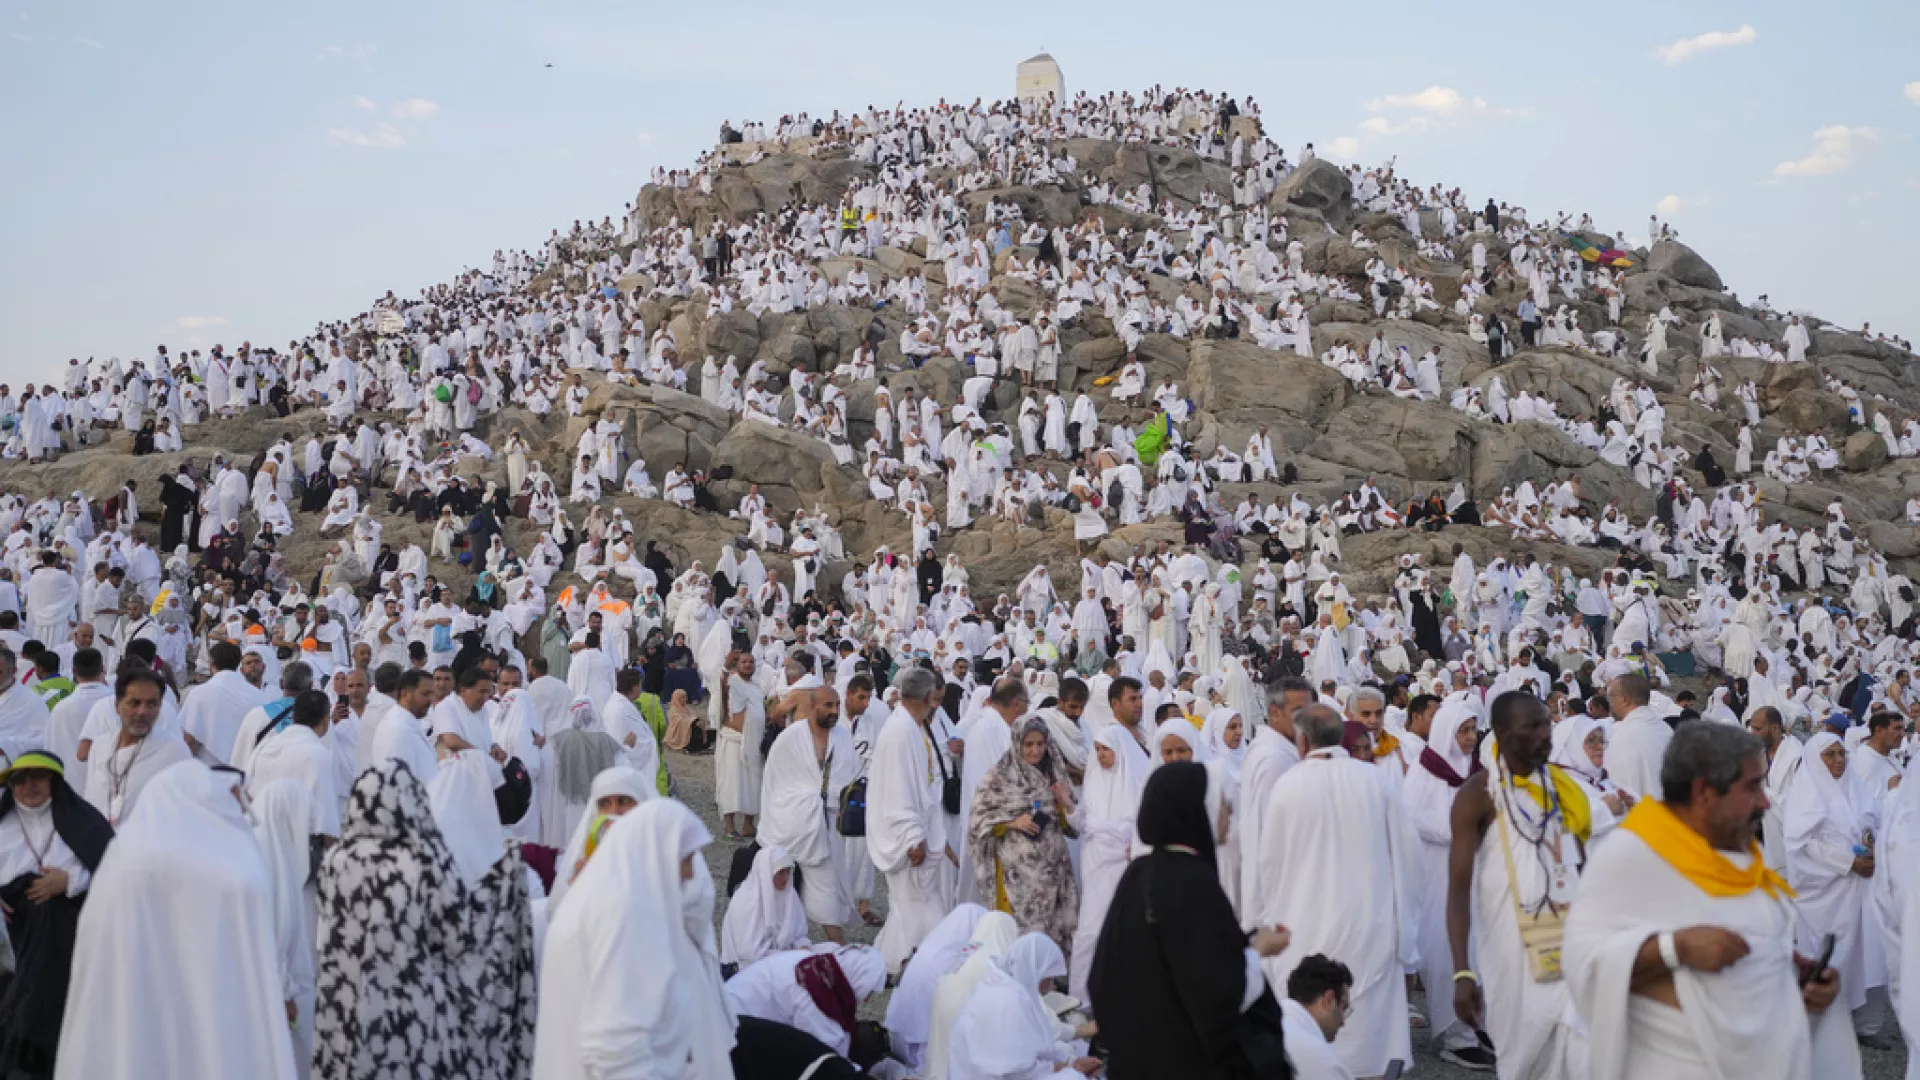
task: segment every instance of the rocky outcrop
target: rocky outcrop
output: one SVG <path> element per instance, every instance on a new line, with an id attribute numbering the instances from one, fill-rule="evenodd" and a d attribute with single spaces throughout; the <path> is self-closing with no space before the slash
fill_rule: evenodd
<path id="1" fill-rule="evenodd" d="M 1681 284 L 1717 292 L 1724 287 L 1720 276 L 1709 263 L 1690 248 L 1676 241 L 1661 241 L 1654 244 L 1647 258 L 1647 269 L 1665 274 Z"/>
<path id="2" fill-rule="evenodd" d="M 1859 431 L 1848 437 L 1841 448 L 1843 465 L 1848 472 L 1869 472 L 1886 463 L 1889 457 L 1884 439 L 1873 431 Z"/>
<path id="3" fill-rule="evenodd" d="M 1290 418 L 1318 428 L 1341 410 L 1348 400 L 1350 386 L 1342 376 L 1319 362 L 1263 349 L 1244 341 L 1198 341 L 1191 344 L 1186 387 L 1196 407 L 1223 419 L 1256 420 L 1263 416 Z"/>
<path id="4" fill-rule="evenodd" d="M 712 450 L 712 468 L 732 470 L 730 479 L 713 485 L 717 495 L 735 502 L 756 486 L 771 506 L 785 513 L 823 501 L 839 505 L 868 497 L 858 472 L 838 466 L 826 444 L 792 430 L 754 421 L 735 424 Z"/>
<path id="5" fill-rule="evenodd" d="M 1322 158 L 1315 158 L 1304 163 L 1276 187 L 1268 204 L 1278 210 L 1297 208 L 1318 212 L 1323 216 L 1330 216 L 1350 206 L 1354 186 L 1344 170 Z"/>

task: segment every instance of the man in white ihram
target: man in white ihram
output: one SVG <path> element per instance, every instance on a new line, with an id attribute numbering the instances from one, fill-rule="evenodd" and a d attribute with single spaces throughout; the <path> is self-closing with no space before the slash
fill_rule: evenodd
<path id="1" fill-rule="evenodd" d="M 884 952 L 890 971 L 898 972 L 908 957 L 951 908 L 956 860 L 947 835 L 947 817 L 942 808 L 943 773 L 929 726 L 939 702 L 934 673 L 916 668 L 904 673 L 896 684 L 901 700 L 880 731 L 871 757 L 868 798 L 868 848 L 876 866 L 886 877 L 891 904 L 886 924 L 875 942 Z"/>
<path id="2" fill-rule="evenodd" d="M 79 597 L 79 587 L 70 573 L 60 567 L 58 556 L 52 552 L 43 552 L 40 565 L 27 580 L 25 600 L 34 638 L 50 648 L 65 642 L 69 635 Z"/>
<path id="3" fill-rule="evenodd" d="M 1657 798 L 1661 789 L 1661 764 L 1673 734 L 1672 728 L 1651 706 L 1651 684 L 1643 674 L 1627 674 L 1616 677 L 1608 686 L 1607 699 L 1615 722 L 1609 733 L 1605 756 L 1605 768 L 1609 779 L 1636 799 Z"/>
<path id="4" fill-rule="evenodd" d="M 1312 704 L 1293 715 L 1304 759 L 1279 778 L 1266 801 L 1254 896 L 1260 900 L 1259 924 L 1287 926 L 1293 934 L 1290 946 L 1278 956 L 1265 961 L 1269 985 L 1282 985 L 1302 958 L 1316 954 L 1340 958 L 1353 973 L 1352 1012 L 1334 1045 L 1354 1077 L 1383 1077 L 1391 1061 L 1412 1062 L 1404 971 L 1410 944 L 1417 939 L 1412 909 L 1405 896 L 1402 807 L 1374 763 L 1355 760 L 1342 748 L 1343 722 L 1337 712 Z"/>
<path id="5" fill-rule="evenodd" d="M 1837 973 L 1794 951 L 1793 891 L 1765 864 L 1754 835 L 1767 806 L 1765 749 L 1752 734 L 1726 723 L 1688 722 L 1675 733 L 1663 761 L 1660 799 L 1643 799 L 1595 851 L 1583 874 L 1565 929 L 1563 963 L 1569 992 L 1589 1031 L 1592 1080 L 1748 1078 L 1752 1080 L 1821 1080 L 1862 1075 L 1848 1010 L 1830 1008 L 1840 989 Z"/>
<path id="6" fill-rule="evenodd" d="M 801 895 L 808 919 L 820 925 L 828 941 L 843 942 L 842 928 L 854 914 L 850 885 L 842 871 L 841 847 L 845 841 L 836 830 L 839 793 L 859 775 L 860 763 L 850 731 L 840 723 L 840 695 L 809 674 L 786 693 L 799 696 L 798 714 L 805 720 L 788 724 L 771 746 L 763 773 L 758 838 L 763 846 L 785 847 L 800 868 Z"/>

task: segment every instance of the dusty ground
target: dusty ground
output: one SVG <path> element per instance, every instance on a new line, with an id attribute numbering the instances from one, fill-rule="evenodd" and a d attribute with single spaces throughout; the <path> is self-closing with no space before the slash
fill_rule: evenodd
<path id="1" fill-rule="evenodd" d="M 713 768 L 711 755 L 696 756 L 667 752 L 667 760 L 679 798 L 698 813 L 718 838 L 721 830 L 713 790 Z M 1445 1080 L 1464 1080 L 1491 1075 L 1460 1069 L 1440 1061 L 1425 1047 L 1424 1032 L 1415 1032 L 1415 1063 L 1409 1074 Z M 1868 1080 L 1896 1080 L 1904 1075 L 1907 1055 L 1903 1046 L 1887 1052 L 1861 1051 Z M 714 873 L 719 904 L 715 919 L 725 917 L 725 878 L 733 853 L 740 845 L 717 840 L 708 853 L 708 862 Z M 885 991 L 864 1005 L 862 1015 L 878 1020 L 884 1016 L 886 997 Z M 864 926 L 847 927 L 849 940 L 870 944 L 876 932 Z M 877 878 L 874 911 L 885 914 L 885 880 Z"/>

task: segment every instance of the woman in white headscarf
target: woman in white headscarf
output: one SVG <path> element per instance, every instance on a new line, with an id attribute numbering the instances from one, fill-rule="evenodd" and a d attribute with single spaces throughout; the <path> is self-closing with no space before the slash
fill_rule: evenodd
<path id="1" fill-rule="evenodd" d="M 1058 1020 L 1041 997 L 1050 981 L 1066 975 L 1066 963 L 1056 944 L 1043 935 L 1031 934 L 1022 937 L 990 966 L 957 1016 L 949 1052 L 948 1080 L 1073 1080 L 1084 1075 L 1072 1066 L 1081 1059 L 1084 1045 L 1076 1042 L 1077 1031 Z"/>
<path id="2" fill-rule="evenodd" d="M 719 952 L 721 964 L 744 968 L 773 953 L 808 947 L 807 916 L 792 880 L 795 864 L 791 855 L 779 845 L 765 845 L 756 853 L 750 873 L 728 904 L 720 931 Z"/>
<path id="3" fill-rule="evenodd" d="M 1209 711 L 1200 734 L 1206 762 L 1223 764 L 1232 783 L 1237 785 L 1242 761 L 1246 748 L 1244 719 L 1241 712 L 1232 707 L 1220 706 Z"/>
<path id="4" fill-rule="evenodd" d="M 571 885 L 591 858 L 612 822 L 655 796 L 658 788 L 643 773 L 628 766 L 610 766 L 593 777 L 586 802 L 555 866 L 554 882 L 546 907 L 547 918 L 550 922 Z"/>
<path id="5" fill-rule="evenodd" d="M 1435 712 L 1426 747 L 1408 770 L 1402 790 L 1411 829 L 1419 843 L 1411 845 L 1410 878 L 1417 890 L 1420 972 L 1426 985 L 1450 985 L 1452 970 L 1446 914 L 1450 850 L 1452 805 L 1459 789 L 1481 767 L 1474 755 L 1476 714 L 1465 706 L 1442 707 Z M 1478 1044 L 1474 1033 L 1457 1022 L 1450 995 L 1428 995 L 1429 1018 L 1435 1049 L 1457 1049 Z"/>
<path id="6" fill-rule="evenodd" d="M 539 707 L 530 690 L 522 686 L 503 695 L 490 723 L 495 744 L 505 749 L 509 757 L 518 758 L 528 773 L 533 788 L 529 808 L 519 821 L 505 827 L 507 836 L 523 843 L 538 843 L 542 836 L 540 813 L 542 806 L 554 802 L 555 778 L 546 761 L 546 749 L 534 743 L 535 736 L 545 737 Z"/>
<path id="7" fill-rule="evenodd" d="M 923 940 L 906 963 L 888 1003 L 885 1019 L 894 1055 L 910 1068 L 918 1068 L 930 1033 L 934 993 L 941 979 L 958 968 L 978 946 L 973 940 L 976 927 L 988 911 L 977 903 L 961 902 Z M 1010 944 L 1015 932 L 1010 917 L 1004 917 Z"/>
<path id="8" fill-rule="evenodd" d="M 1018 926 L 1011 916 L 1001 912 L 989 912 L 978 920 L 969 944 L 970 951 L 951 973 L 939 979 L 933 994 L 927 1043 L 922 1055 L 920 1068 L 924 1080 L 946 1080 L 954 1025 L 960 1012 L 995 960 L 1019 939 Z"/>
<path id="9" fill-rule="evenodd" d="M 1094 765 L 1087 771 L 1082 803 L 1080 870 L 1082 878 L 1081 905 L 1072 947 L 1070 993 L 1086 1002 L 1086 983 L 1111 898 L 1130 858 L 1140 794 L 1151 767 L 1144 752 L 1122 726 L 1109 724 L 1095 735 Z"/>
<path id="10" fill-rule="evenodd" d="M 730 1080 L 735 1020 L 722 988 L 713 929 L 714 880 L 701 853 L 713 838 L 695 814 L 677 801 L 657 799 L 635 809 L 608 828 L 597 853 L 574 883 L 573 900 L 553 919 L 540 978 L 540 1012 L 533 1075 L 536 1080 L 581 1080 L 612 1076 L 643 1076 L 665 1080 Z"/>
<path id="11" fill-rule="evenodd" d="M 1206 744 L 1202 740 L 1200 731 L 1181 714 L 1160 723 L 1154 732 L 1150 742 L 1151 767 L 1155 768 L 1173 761 L 1190 761 L 1204 763 L 1208 760 Z"/>
<path id="12" fill-rule="evenodd" d="M 1594 819 L 1589 847 L 1611 829 L 1630 807 L 1630 798 L 1608 777 L 1603 764 L 1609 733 L 1594 718 L 1578 713 L 1553 727 L 1550 763 L 1561 767 L 1588 791 Z"/>
<path id="13" fill-rule="evenodd" d="M 295 1008 L 292 1060 L 297 1074 L 305 1074 L 313 1058 L 314 1036 L 315 953 L 313 944 L 318 910 L 310 884 L 312 875 L 311 840 L 313 815 L 310 796 L 304 786 L 289 778 L 268 783 L 253 793 L 250 815 L 270 881 L 274 926 L 284 998 Z"/>
<path id="14" fill-rule="evenodd" d="M 294 1080 L 296 1073 L 277 954 L 272 884 L 238 799 L 236 776 L 183 760 L 156 774 L 95 873 L 74 947 L 68 1001 L 86 1004 L 65 1011 L 57 1057 L 59 1075 L 71 1077 L 245 1077 L 263 1080 Z"/>
<path id="15" fill-rule="evenodd" d="M 455 959 L 461 983 L 468 993 L 460 1027 L 471 1060 L 507 1076 L 523 1076 L 532 1059 L 535 979 L 528 877 L 518 844 L 510 841 L 500 823 L 484 752 L 467 749 L 445 760 L 428 786 L 429 803 L 466 896 L 466 940 Z"/>
<path id="16" fill-rule="evenodd" d="M 1848 769 L 1848 755 L 1839 737 L 1823 731 L 1806 741 L 1801 766 L 1789 786 L 1783 818 L 1787 853 L 1787 878 L 1797 893 L 1795 949 L 1808 956 L 1818 956 L 1827 933 L 1835 937 L 1832 965 L 1840 974 L 1842 996 L 1834 1005 L 1856 1010 L 1867 1001 L 1867 988 L 1887 985 L 1885 958 L 1880 942 L 1867 939 L 1872 923 L 1866 918 L 1875 864 L 1863 846 L 1867 834 L 1878 826 L 1878 807 Z"/>
<path id="17" fill-rule="evenodd" d="M 1902 1033 L 1910 1047 L 1920 1036 L 1920 992 L 1912 988 L 1920 985 L 1920 782 L 1902 784 L 1885 798 L 1882 826 L 1876 833 L 1876 875 L 1871 889 L 1886 940 L 1886 953 L 1891 985 L 1902 989 L 1893 1002 Z M 1910 1061 L 1909 1074 L 1920 1069 Z"/>

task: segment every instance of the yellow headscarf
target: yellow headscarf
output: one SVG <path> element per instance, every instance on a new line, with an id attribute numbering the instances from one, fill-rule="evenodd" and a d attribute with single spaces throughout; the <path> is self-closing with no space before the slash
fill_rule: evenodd
<path id="1" fill-rule="evenodd" d="M 1794 891 L 1780 875 L 1767 867 L 1757 840 L 1751 846 L 1752 862 L 1745 870 L 1736 866 L 1662 802 L 1648 798 L 1637 803 L 1622 822 L 1620 827 L 1638 836 L 1657 854 L 1677 871 L 1710 896 L 1721 898 L 1745 896 L 1758 889 L 1775 898 L 1795 897 Z"/>

